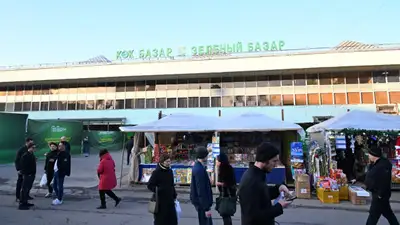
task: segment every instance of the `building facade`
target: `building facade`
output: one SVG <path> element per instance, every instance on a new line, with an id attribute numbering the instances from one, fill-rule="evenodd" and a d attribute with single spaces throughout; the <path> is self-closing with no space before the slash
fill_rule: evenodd
<path id="1" fill-rule="evenodd" d="M 397 113 L 400 101 L 400 49 L 393 48 L 361 49 L 339 49 L 304 53 L 300 52 L 269 55 L 195 59 L 189 60 L 179 60 L 140 62 L 91 64 L 81 65 L 10 69 L 0 70 L 0 111 L 30 114 L 29 118 L 42 119 L 110 120 L 115 119 L 127 124 L 136 124 L 156 119 L 160 110 L 166 113 L 186 112 L 216 115 L 221 110 L 223 115 L 251 111 L 264 112 L 275 118 L 282 118 L 282 113 L 285 120 L 300 123 L 309 123 L 319 116 L 335 116 L 349 109 L 357 109 L 376 110 L 381 107 Z"/>

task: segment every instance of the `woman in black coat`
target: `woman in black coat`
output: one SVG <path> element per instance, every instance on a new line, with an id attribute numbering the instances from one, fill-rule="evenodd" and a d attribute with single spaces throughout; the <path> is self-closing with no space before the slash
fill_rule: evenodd
<path id="1" fill-rule="evenodd" d="M 228 197 L 236 197 L 236 180 L 233 168 L 230 164 L 227 155 L 223 153 L 219 153 L 221 154 L 217 157 L 217 165 L 219 169 L 218 172 L 218 180 L 217 185 L 221 196 Z M 232 221 L 231 216 L 227 216 L 226 215 L 222 216 L 224 224 L 225 225 L 232 225 Z"/>
<path id="2" fill-rule="evenodd" d="M 171 160 L 169 155 L 162 155 L 160 158 L 160 162 L 157 166 L 156 170 L 154 170 L 150 179 L 147 186 L 150 191 L 158 195 L 157 207 L 157 211 L 154 215 L 154 225 L 178 225 L 177 216 L 175 205 L 175 202 L 177 195 L 175 188 L 174 183 L 173 173 L 170 167 Z M 156 192 L 156 186 L 158 191 L 157 194 Z"/>

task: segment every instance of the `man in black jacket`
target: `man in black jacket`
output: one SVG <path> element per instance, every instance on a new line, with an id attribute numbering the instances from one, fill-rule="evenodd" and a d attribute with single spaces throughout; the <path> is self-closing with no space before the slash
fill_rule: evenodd
<path id="1" fill-rule="evenodd" d="M 46 157 L 44 169 L 46 174 L 47 182 L 48 192 L 45 197 L 48 198 L 49 198 L 52 196 L 53 192 L 53 188 L 51 184 L 52 179 L 53 181 L 54 175 L 54 166 L 56 161 L 58 157 L 58 146 L 56 143 L 52 142 L 49 144 L 50 150 L 46 155 Z"/>
<path id="2" fill-rule="evenodd" d="M 53 200 L 52 204 L 55 205 L 61 205 L 63 202 L 63 189 L 65 176 L 70 176 L 71 170 L 71 157 L 69 153 L 67 152 L 63 143 L 59 143 L 58 149 L 59 149 L 57 160 L 54 167 L 54 176 L 53 187 L 57 198 Z"/>
<path id="3" fill-rule="evenodd" d="M 372 164 L 369 171 L 367 172 L 365 180 L 365 184 L 368 191 L 372 192 L 372 200 L 369 212 L 369 216 L 366 225 L 376 225 L 382 215 L 387 219 L 390 225 L 399 225 L 398 221 L 390 206 L 391 188 L 391 179 L 392 165 L 390 161 L 382 157 L 382 152 L 379 147 L 373 146 L 369 151 L 369 159 Z"/>
<path id="4" fill-rule="evenodd" d="M 70 154 L 71 149 L 70 144 L 67 140 L 68 139 L 64 136 L 62 137 L 61 138 L 60 144 L 61 142 L 65 147 L 65 151 Z"/>
<path id="5" fill-rule="evenodd" d="M 31 138 L 26 138 L 25 143 L 17 152 L 15 160 L 15 167 L 18 174 L 18 177 L 16 187 L 16 201 L 19 201 L 20 199 L 21 190 L 23 181 L 23 177 L 20 171 L 21 171 L 21 158 L 28 150 L 27 146 L 30 144 L 33 144 L 33 139 Z M 33 198 L 29 196 L 29 200 L 32 200 Z"/>
<path id="6" fill-rule="evenodd" d="M 197 147 L 196 150 L 196 155 L 197 160 L 194 165 L 192 169 L 192 175 L 190 189 L 190 199 L 196 210 L 198 214 L 199 225 L 212 225 L 211 211 L 211 207 L 213 203 L 213 195 L 210 181 L 209 176 L 206 170 L 205 165 L 207 159 L 208 153 L 207 149 L 204 147 Z"/>
<path id="7" fill-rule="evenodd" d="M 287 207 L 290 203 L 290 202 L 284 200 L 280 200 L 277 204 L 272 205 L 271 200 L 278 198 L 281 192 L 289 195 L 289 190 L 284 184 L 271 187 L 267 186 L 266 181 L 266 173 L 272 172 L 272 169 L 276 167 L 279 162 L 279 150 L 272 145 L 267 143 L 264 143 L 257 147 L 256 157 L 256 161 L 253 166 L 252 164 L 242 177 L 239 188 L 239 197 L 241 209 L 241 217 L 242 225 L 275 225 L 275 218 L 283 214 L 283 208 Z"/>
<path id="8" fill-rule="evenodd" d="M 23 176 L 22 189 L 20 196 L 20 200 L 19 209 L 22 210 L 28 210 L 28 208 L 34 205 L 29 203 L 28 202 L 29 193 L 32 187 L 33 183 L 35 179 L 36 171 L 36 158 L 34 154 L 34 152 L 36 147 L 33 143 L 29 143 L 27 147 L 28 150 L 22 156 L 20 160 L 20 172 Z"/>

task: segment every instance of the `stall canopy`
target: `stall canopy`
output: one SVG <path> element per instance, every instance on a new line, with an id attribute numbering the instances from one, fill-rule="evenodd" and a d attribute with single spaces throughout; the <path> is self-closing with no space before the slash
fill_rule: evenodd
<path id="1" fill-rule="evenodd" d="M 219 118 L 215 117 L 198 115 L 190 114 L 172 114 L 164 117 L 159 120 L 147 123 L 136 125 L 138 126 L 125 126 L 118 128 L 123 132 L 197 132 L 214 131 L 213 126 Z"/>
<path id="2" fill-rule="evenodd" d="M 248 112 L 246 113 L 230 117 L 221 117 L 218 122 L 214 125 L 215 131 L 226 132 L 242 132 L 263 131 L 286 131 L 290 130 L 303 131 L 302 127 L 296 124 L 275 119 L 272 118 L 264 114 Z"/>
<path id="3" fill-rule="evenodd" d="M 400 116 L 396 115 L 391 115 L 380 113 L 372 112 L 368 111 L 354 110 L 328 120 L 310 127 L 307 130 L 307 132 L 312 133 L 326 131 L 324 130 L 340 131 L 344 129 L 374 130 L 377 131 L 400 130 Z"/>

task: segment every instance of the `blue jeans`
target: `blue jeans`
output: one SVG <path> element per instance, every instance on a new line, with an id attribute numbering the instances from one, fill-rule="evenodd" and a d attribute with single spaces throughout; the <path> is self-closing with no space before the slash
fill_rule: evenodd
<path id="1" fill-rule="evenodd" d="M 64 181 L 65 175 L 60 175 L 57 170 L 57 172 L 55 172 L 54 177 L 53 184 L 53 188 L 58 200 L 62 201 L 63 195 L 64 185 Z"/>

